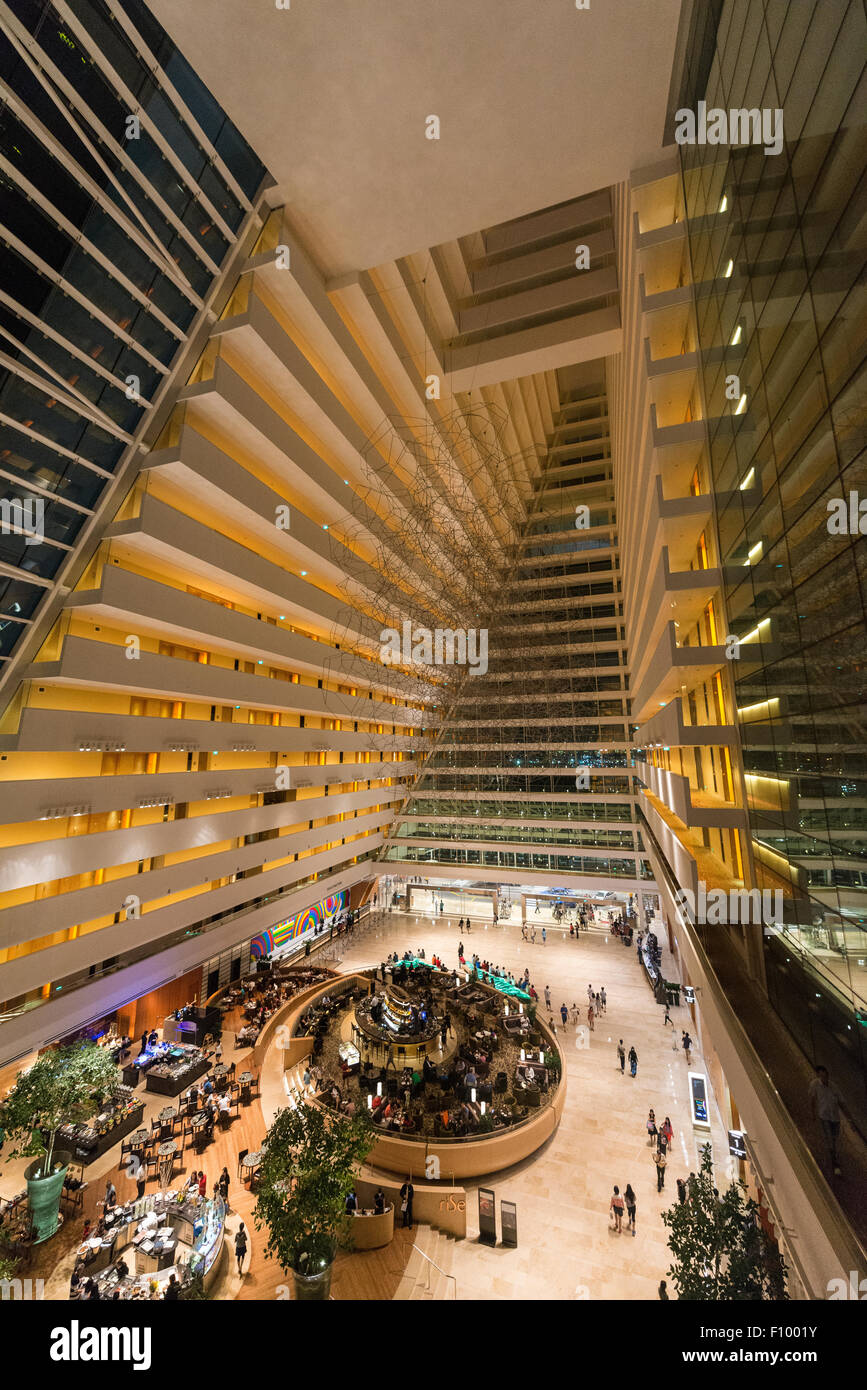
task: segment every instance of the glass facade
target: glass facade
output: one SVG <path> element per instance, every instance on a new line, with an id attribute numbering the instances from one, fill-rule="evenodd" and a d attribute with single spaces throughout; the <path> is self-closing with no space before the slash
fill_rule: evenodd
<path id="1" fill-rule="evenodd" d="M 0 108 L 0 420 L 4 426 L 0 472 L 3 514 L 0 530 L 0 659 L 7 660 L 46 591 L 57 578 L 169 373 L 267 173 L 145 7 L 133 0 L 116 12 L 100 0 L 71 0 L 68 19 L 44 0 L 11 0 L 0 36 L 0 64 L 5 92 Z"/>
<path id="2" fill-rule="evenodd" d="M 727 663 L 738 723 L 755 883 L 783 890 L 787 904 L 783 931 L 764 934 L 764 965 L 769 999 L 812 1060 L 829 1065 L 859 1124 L 867 1131 L 867 739 L 865 733 L 867 518 L 856 503 L 867 495 L 865 462 L 865 139 L 867 26 L 863 4 L 836 0 L 791 5 L 779 0 L 733 0 L 721 8 L 713 61 L 707 70 L 705 41 L 695 49 L 692 90 L 712 108 L 783 112 L 784 139 L 779 153 L 767 153 L 763 145 L 681 145 L 682 185 L 695 304 L 700 373 L 728 633 L 742 640 L 739 658 Z"/>

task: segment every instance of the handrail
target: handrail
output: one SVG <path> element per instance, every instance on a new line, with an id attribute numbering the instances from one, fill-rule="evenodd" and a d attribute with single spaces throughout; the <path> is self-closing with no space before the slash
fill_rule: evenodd
<path id="1" fill-rule="evenodd" d="M 454 1298 L 456 1301 L 457 1295 L 457 1281 L 455 1276 L 442 1269 L 433 1259 L 420 1249 L 417 1244 L 413 1243 L 412 1249 L 416 1251 L 425 1261 L 448 1279 L 451 1279 L 454 1283 Z M 429 1292 L 430 1289 L 430 1273 L 428 1273 L 428 1281 L 426 1287 Z"/>

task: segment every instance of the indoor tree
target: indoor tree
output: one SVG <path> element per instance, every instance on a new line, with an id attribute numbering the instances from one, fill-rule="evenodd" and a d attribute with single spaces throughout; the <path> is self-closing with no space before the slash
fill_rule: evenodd
<path id="1" fill-rule="evenodd" d="M 303 1279 L 325 1275 L 330 1268 L 339 1242 L 350 1243 L 351 1219 L 345 1212 L 345 1199 L 356 1180 L 357 1170 L 374 1143 L 374 1137 L 363 1117 L 350 1118 L 325 1111 L 317 1105 L 308 1104 L 279 1111 L 268 1133 L 258 1176 L 259 1189 L 254 1210 L 256 1228 L 268 1230 L 266 1253 L 275 1257 L 283 1270 Z"/>
<path id="2" fill-rule="evenodd" d="M 57 1131 L 65 1121 L 78 1122 L 93 1114 L 117 1085 L 117 1069 L 108 1052 L 90 1041 L 49 1050 L 42 1054 L 28 1071 L 19 1074 L 13 1088 L 0 1106 L 0 1137 L 11 1139 L 16 1146 L 6 1157 L 41 1156 L 44 1152 L 43 1174 L 50 1175 Z M 43 1131 L 47 1131 L 47 1142 L 43 1140 Z"/>
<path id="3" fill-rule="evenodd" d="M 758 1204 L 748 1195 L 743 1182 L 734 1182 L 722 1196 L 714 1188 L 712 1158 L 710 1144 L 702 1148 L 700 1171 L 690 1179 L 688 1200 L 662 1213 L 662 1219 L 669 1231 L 668 1244 L 674 1260 L 667 1274 L 673 1280 L 679 1300 L 745 1301 L 786 1299 L 786 1266 L 777 1248 L 760 1224 Z"/>

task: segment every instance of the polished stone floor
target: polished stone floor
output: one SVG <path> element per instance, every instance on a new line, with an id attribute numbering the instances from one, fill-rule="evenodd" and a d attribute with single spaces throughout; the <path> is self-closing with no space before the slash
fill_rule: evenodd
<path id="1" fill-rule="evenodd" d="M 459 1298 L 651 1299 L 670 1262 L 660 1212 L 676 1200 L 675 1180 L 698 1167 L 697 1147 L 708 1134 L 691 1126 L 686 1063 L 682 1049 L 673 1050 L 673 1029 L 666 1026 L 634 952 L 600 928 L 573 940 L 567 933 L 549 931 L 546 945 L 522 941 L 520 921 L 495 926 L 475 922 L 469 935 L 460 936 L 455 918 L 393 912 L 383 914 L 357 942 L 350 941 L 339 970 L 372 965 L 394 950 L 422 948 L 457 966 L 457 942 L 521 975 L 526 965 L 542 1001 L 546 984 L 550 985 L 558 1032 L 566 1059 L 567 1096 L 560 1127 L 547 1145 L 529 1160 L 484 1182 L 501 1198 L 517 1204 L 518 1248 L 479 1245 L 476 1192 L 468 1193 L 468 1239 L 454 1246 L 452 1266 Z M 664 1192 L 659 1194 L 645 1125 L 651 1105 L 659 1121 L 669 1115 L 675 1132 Z M 586 1023 L 587 987 L 605 987 L 609 1007 L 588 1037 L 570 1024 L 562 1030 L 558 1006 L 578 1002 Z M 623 1189 L 628 1181 L 637 1195 L 637 1234 L 614 1232 L 607 1212 L 613 1184 Z M 711 1133 L 718 1186 L 727 1185 L 731 1172 L 724 1127 L 712 1101 Z M 615 1050 L 621 1036 L 627 1050 L 634 1044 L 639 1060 L 636 1078 L 621 1074 Z M 687 1009 L 672 1010 L 677 1039 L 689 1022 Z M 704 1070 L 699 1053 L 692 1052 L 692 1070 Z"/>

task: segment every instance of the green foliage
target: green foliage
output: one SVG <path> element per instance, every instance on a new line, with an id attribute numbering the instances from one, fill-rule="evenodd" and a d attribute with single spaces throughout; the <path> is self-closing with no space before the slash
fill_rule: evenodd
<path id="1" fill-rule="evenodd" d="M 56 1131 L 63 1121 L 79 1122 L 98 1110 L 103 1100 L 118 1084 L 117 1069 L 107 1052 L 92 1043 L 82 1043 L 46 1051 L 26 1073 L 19 1073 L 14 1087 L 0 1107 L 0 1131 L 16 1145 L 6 1158 L 47 1154 L 43 1170 L 50 1174 Z M 40 1132 L 43 1128 L 49 1132 L 47 1151 Z"/>
<path id="2" fill-rule="evenodd" d="M 376 1140 L 363 1117 L 338 1116 L 314 1105 L 304 1105 L 279 1111 L 269 1131 L 259 1173 L 259 1190 L 253 1214 L 257 1229 L 269 1231 L 266 1253 L 275 1257 L 283 1270 L 311 1275 L 319 1273 L 333 1260 L 338 1243 L 351 1244 L 352 1218 L 345 1214 L 345 1199 L 356 1178 L 356 1172 Z"/>
<path id="3" fill-rule="evenodd" d="M 667 1274 L 674 1282 L 679 1299 L 709 1301 L 787 1300 L 785 1262 L 760 1225 L 757 1204 L 748 1197 L 744 1183 L 733 1183 L 724 1195 L 715 1197 L 710 1145 L 703 1148 L 700 1171 L 691 1182 L 691 1193 L 685 1204 L 678 1203 L 661 1215 L 669 1232 L 668 1245 L 674 1260 Z"/>
<path id="4" fill-rule="evenodd" d="M 544 1054 L 544 1065 L 555 1078 L 559 1079 L 561 1072 L 561 1063 L 559 1053 L 553 1049 L 547 1049 Z"/>

